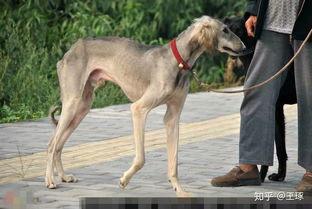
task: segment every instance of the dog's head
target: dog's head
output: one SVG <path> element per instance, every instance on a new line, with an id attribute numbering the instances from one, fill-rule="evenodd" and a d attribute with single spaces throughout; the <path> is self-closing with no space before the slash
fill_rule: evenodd
<path id="1" fill-rule="evenodd" d="M 245 46 L 238 36 L 233 33 L 229 28 L 229 27 L 220 21 L 215 19 L 208 16 L 204 16 L 194 20 L 194 28 L 192 34 L 192 39 L 197 42 L 202 46 L 204 46 L 206 51 L 213 51 L 217 50 L 218 51 L 227 53 L 233 56 L 238 56 L 245 51 L 246 47 Z"/>
<path id="2" fill-rule="evenodd" d="M 248 49 L 254 49 L 256 42 L 256 40 L 252 37 L 248 36 L 247 31 L 245 25 L 245 19 L 242 17 L 236 17 L 230 18 L 226 17 L 223 19 L 223 23 L 227 25 L 232 32 L 240 38 L 247 48 Z"/>

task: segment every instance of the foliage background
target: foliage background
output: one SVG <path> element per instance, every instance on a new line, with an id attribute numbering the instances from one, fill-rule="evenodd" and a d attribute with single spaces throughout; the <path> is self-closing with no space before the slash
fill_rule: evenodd
<path id="1" fill-rule="evenodd" d="M 202 15 L 208 15 L 222 19 L 226 16 L 241 16 L 247 0 L 117 0 L 0 0 L 0 123 L 26 119 L 38 118 L 46 115 L 50 107 L 59 103 L 59 94 L 58 81 L 56 73 L 56 63 L 77 39 L 83 37 L 120 36 L 131 38 L 139 42 L 147 44 L 164 44 L 184 30 L 191 23 L 193 19 Z M 198 61 L 194 70 L 198 72 L 202 79 L 210 83 L 222 84 L 226 55 L 209 56 L 204 54 Z M 110 84 L 104 88 L 97 89 L 93 107 L 100 107 L 128 102 L 128 100 L 116 85 Z M 200 90 L 193 81 L 191 87 L 192 92 Z"/>

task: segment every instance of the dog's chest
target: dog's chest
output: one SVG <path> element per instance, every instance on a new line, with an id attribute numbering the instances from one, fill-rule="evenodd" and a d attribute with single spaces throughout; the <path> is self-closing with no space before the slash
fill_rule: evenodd
<path id="1" fill-rule="evenodd" d="M 176 89 L 181 89 L 188 88 L 189 82 L 189 72 L 186 70 L 180 70 L 177 74 L 175 79 L 175 83 L 174 85 Z"/>

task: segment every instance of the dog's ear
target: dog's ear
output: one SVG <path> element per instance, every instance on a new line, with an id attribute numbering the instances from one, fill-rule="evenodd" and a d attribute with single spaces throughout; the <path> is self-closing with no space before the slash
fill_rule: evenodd
<path id="1" fill-rule="evenodd" d="M 224 17 L 222 20 L 223 23 L 227 25 L 231 22 L 231 19 L 227 17 Z"/>
<path id="2" fill-rule="evenodd" d="M 210 20 L 212 21 L 208 21 L 203 24 L 201 30 L 200 29 L 200 34 L 198 38 L 200 45 L 205 46 L 207 52 L 211 52 L 215 51 L 215 46 L 216 48 L 218 40 L 217 37 L 217 33 L 218 29 L 217 28 L 218 26 L 214 21 Z"/>

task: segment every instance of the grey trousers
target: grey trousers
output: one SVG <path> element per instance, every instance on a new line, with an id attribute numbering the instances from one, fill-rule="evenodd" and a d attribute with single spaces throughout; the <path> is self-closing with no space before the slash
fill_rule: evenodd
<path id="1" fill-rule="evenodd" d="M 241 119 L 239 149 L 239 164 L 273 165 L 274 144 L 275 132 L 275 107 L 279 94 L 280 89 L 287 75 L 287 70 L 281 76 L 264 86 L 245 93 L 241 108 Z M 305 46 L 300 54 L 294 61 L 298 108 L 298 164 L 307 170 L 312 172 L 312 42 L 308 42 Z M 263 31 L 261 37 L 257 42 L 254 55 L 246 76 L 245 87 L 249 87 L 267 79 L 283 67 L 301 45 L 302 41 L 295 40 L 290 42 L 289 35 L 268 31 Z"/>

